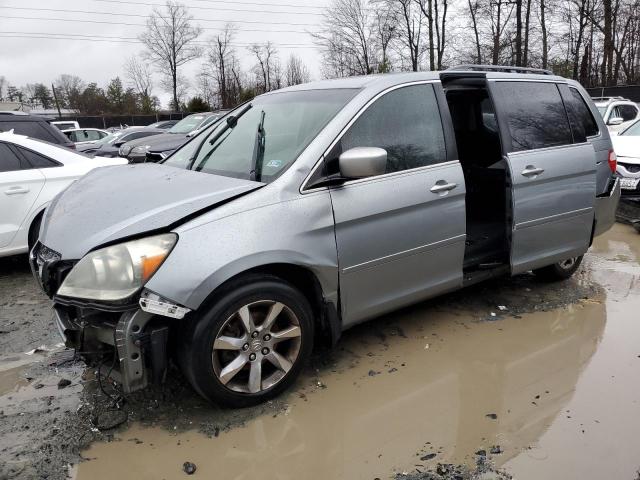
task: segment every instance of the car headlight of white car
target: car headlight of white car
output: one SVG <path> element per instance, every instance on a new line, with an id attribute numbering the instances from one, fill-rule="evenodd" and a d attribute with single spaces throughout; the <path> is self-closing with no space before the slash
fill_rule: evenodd
<path id="1" fill-rule="evenodd" d="M 141 145 L 133 148 L 131 151 L 132 154 L 138 154 L 145 153 L 150 149 L 150 145 Z"/>
<path id="2" fill-rule="evenodd" d="M 131 296 L 151 278 L 168 256 L 177 241 L 177 234 L 168 233 L 114 245 L 90 252 L 86 255 L 75 265 L 58 290 L 57 295 L 68 297 L 107 301 L 123 300 Z"/>

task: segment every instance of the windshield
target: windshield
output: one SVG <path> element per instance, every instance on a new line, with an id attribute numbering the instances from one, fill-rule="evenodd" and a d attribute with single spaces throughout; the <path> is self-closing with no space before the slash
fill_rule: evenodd
<path id="1" fill-rule="evenodd" d="M 640 121 L 637 121 L 634 123 L 621 133 L 618 135 L 625 136 L 640 136 Z"/>
<path id="2" fill-rule="evenodd" d="M 105 145 L 114 143 L 124 132 L 122 131 L 117 131 L 106 136 L 94 142 L 93 141 L 93 145 Z"/>
<path id="3" fill-rule="evenodd" d="M 168 133 L 186 134 L 189 133 L 198 127 L 208 116 L 200 114 L 193 114 L 195 115 L 190 115 L 181 120 L 168 130 Z"/>
<path id="4" fill-rule="evenodd" d="M 245 179 L 257 179 L 267 183 L 273 180 L 295 161 L 298 156 L 320 131 L 358 91 L 353 89 L 334 89 L 276 93 L 258 97 L 249 104 L 239 108 L 210 131 L 196 137 L 164 162 L 167 165 L 209 173 Z M 237 115 L 237 124 L 231 121 Z"/>

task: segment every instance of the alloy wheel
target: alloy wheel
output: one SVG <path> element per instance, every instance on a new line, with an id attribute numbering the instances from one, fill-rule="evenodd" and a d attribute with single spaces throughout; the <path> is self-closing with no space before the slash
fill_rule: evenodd
<path id="1" fill-rule="evenodd" d="M 301 340 L 301 332 L 299 320 L 290 308 L 280 302 L 269 300 L 262 300 L 244 305 L 227 318 L 217 334 L 212 347 L 212 359 L 213 369 L 219 381 L 227 388 L 233 391 L 243 393 L 258 393 L 272 387 L 281 381 L 293 366 L 300 352 Z"/>

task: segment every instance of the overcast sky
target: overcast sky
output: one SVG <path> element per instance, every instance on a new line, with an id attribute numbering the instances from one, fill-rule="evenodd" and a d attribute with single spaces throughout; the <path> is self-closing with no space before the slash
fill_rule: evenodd
<path id="1" fill-rule="evenodd" d="M 62 73 L 77 75 L 87 82 L 95 82 L 104 87 L 112 77 L 119 76 L 124 80 L 123 65 L 126 58 L 143 51 L 143 46 L 135 41 L 143 30 L 146 18 L 155 6 L 161 10 L 164 0 L 0 0 L 0 72 L 12 85 L 21 86 L 27 83 L 41 82 L 49 84 Z M 308 32 L 317 31 L 323 9 L 330 0 L 183 0 L 197 23 L 204 29 L 200 40 L 205 40 L 219 32 L 226 22 L 233 22 L 237 27 L 236 50 L 244 68 L 248 68 L 254 63 L 245 45 L 270 40 L 278 47 L 283 64 L 291 53 L 299 54 L 308 66 L 313 78 L 319 78 L 319 55 Z M 183 72 L 190 80 L 198 73 L 203 60 L 198 59 L 183 67 Z M 153 92 L 161 98 L 164 107 L 169 102 L 169 96 L 156 85 Z M 50 38 L 26 38 L 36 36 Z"/>

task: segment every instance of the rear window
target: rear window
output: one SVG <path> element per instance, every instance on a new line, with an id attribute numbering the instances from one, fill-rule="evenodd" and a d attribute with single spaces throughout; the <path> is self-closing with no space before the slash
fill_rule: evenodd
<path id="1" fill-rule="evenodd" d="M 558 88 L 555 83 L 537 82 L 496 82 L 494 89 L 496 103 L 500 105 L 500 110 L 506 119 L 511 139 L 511 151 L 523 151 L 572 144 L 572 135 L 567 116 Z"/>
<path id="2" fill-rule="evenodd" d="M 577 89 L 573 88 L 568 88 L 569 92 L 565 99 L 565 104 L 570 123 L 574 136 L 574 142 L 585 142 L 587 137 L 597 135 L 599 130 L 596 122 L 584 99 Z M 567 90 L 563 90 L 563 94 L 566 94 Z"/>
<path id="3" fill-rule="evenodd" d="M 620 105 L 617 107 L 620 117 L 626 122 L 635 119 L 638 113 L 638 109 L 632 105 Z"/>
<path id="4" fill-rule="evenodd" d="M 33 121 L 24 121 L 8 122 L 4 121 L 0 123 L 0 131 L 7 131 L 14 130 L 14 133 L 27 136 L 32 138 L 39 139 L 54 143 L 61 143 L 58 137 L 53 135 L 41 122 Z"/>

